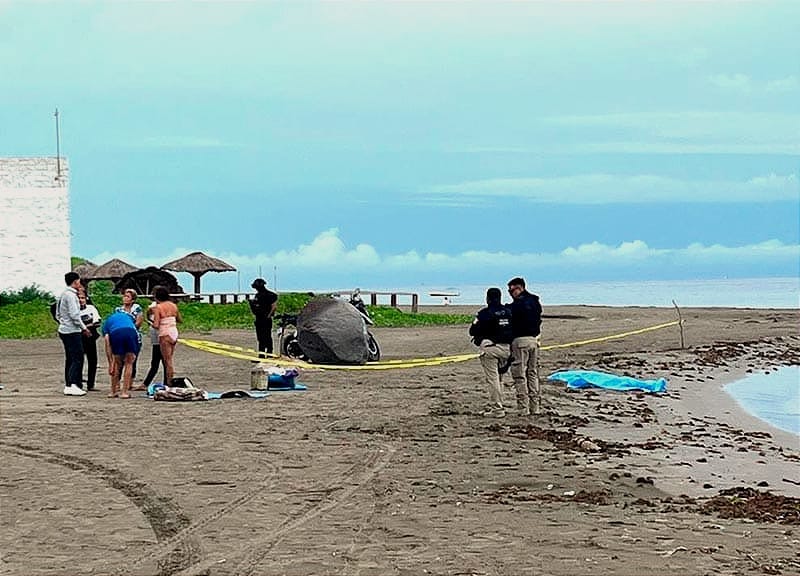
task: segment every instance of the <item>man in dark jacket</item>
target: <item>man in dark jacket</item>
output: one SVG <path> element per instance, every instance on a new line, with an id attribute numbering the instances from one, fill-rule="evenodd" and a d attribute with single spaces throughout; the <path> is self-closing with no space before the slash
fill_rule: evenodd
<path id="1" fill-rule="evenodd" d="M 541 392 L 538 374 L 540 332 L 542 309 L 539 297 L 527 291 L 524 278 L 516 277 L 508 282 L 508 290 L 513 299 L 510 306 L 512 314 L 512 333 L 511 354 L 513 358 L 511 369 L 516 391 L 518 413 L 522 416 L 541 413 Z"/>
<path id="2" fill-rule="evenodd" d="M 268 290 L 266 286 L 266 281 L 262 278 L 256 278 L 250 286 L 256 290 L 256 295 L 249 302 L 251 310 L 254 316 L 254 322 L 258 344 L 259 357 L 265 357 L 265 351 L 268 355 L 273 353 L 272 326 L 272 319 L 277 306 L 278 296 L 275 292 Z"/>
<path id="3" fill-rule="evenodd" d="M 483 416 L 501 418 L 505 416 L 505 411 L 503 406 L 500 379 L 500 366 L 505 366 L 510 356 L 510 344 L 512 340 L 511 313 L 510 309 L 501 303 L 501 292 L 499 288 L 488 288 L 486 295 L 487 306 L 479 311 L 469 329 L 469 333 L 476 345 L 480 346 L 480 361 L 484 371 L 489 392 L 490 405 L 487 410 L 483 412 Z"/>

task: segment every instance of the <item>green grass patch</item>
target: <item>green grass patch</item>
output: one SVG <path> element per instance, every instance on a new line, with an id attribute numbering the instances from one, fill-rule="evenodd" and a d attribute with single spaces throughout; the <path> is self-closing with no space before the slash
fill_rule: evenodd
<path id="1" fill-rule="evenodd" d="M 0 307 L 0 338 L 25 339 L 51 337 L 55 335 L 57 326 L 50 313 L 49 306 L 50 300 L 41 299 L 24 302 L 18 302 Z"/>
<path id="2" fill-rule="evenodd" d="M 55 337 L 57 326 L 49 313 L 49 304 L 54 300 L 51 295 L 31 289 L 25 289 L 17 293 L 10 294 L 4 293 L 0 310 L 0 338 L 21 339 Z M 216 329 L 252 329 L 253 318 L 247 302 L 231 304 L 211 304 L 196 302 L 179 302 L 178 306 L 184 322 L 179 326 L 180 331 L 206 332 Z M 456 325 L 469 323 L 473 319 L 469 315 L 451 314 L 407 313 L 389 306 L 367 306 L 376 327 L 407 327 L 433 325 Z M 91 299 L 103 318 L 111 314 L 115 308 L 121 304 L 121 295 L 111 293 L 111 282 L 94 282 L 91 286 Z M 304 293 L 281 293 L 278 303 L 277 314 L 297 314 L 312 297 Z M 150 303 L 150 299 L 139 297 L 138 302 L 146 310 Z"/>
<path id="3" fill-rule="evenodd" d="M 383 327 L 406 327 L 436 325 L 450 325 L 467 324 L 471 322 L 473 317 L 469 315 L 457 314 L 408 313 L 389 306 L 368 306 L 368 310 L 371 317 L 376 326 Z"/>

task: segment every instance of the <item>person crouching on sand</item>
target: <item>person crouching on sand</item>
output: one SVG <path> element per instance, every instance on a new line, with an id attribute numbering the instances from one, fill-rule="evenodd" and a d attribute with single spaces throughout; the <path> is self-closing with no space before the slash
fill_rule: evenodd
<path id="1" fill-rule="evenodd" d="M 139 352 L 138 331 L 131 316 L 125 312 L 119 311 L 111 314 L 104 322 L 102 328 L 105 345 L 105 350 L 111 378 L 111 390 L 108 397 L 117 397 L 119 393 L 120 380 L 122 376 L 122 389 L 121 398 L 131 398 L 129 393 L 132 383 L 132 372 L 133 364 Z"/>

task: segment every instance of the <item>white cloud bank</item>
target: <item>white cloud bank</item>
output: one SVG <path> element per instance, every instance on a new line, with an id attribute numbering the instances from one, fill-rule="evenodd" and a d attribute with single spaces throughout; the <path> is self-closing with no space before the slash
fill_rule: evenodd
<path id="1" fill-rule="evenodd" d="M 687 111 L 596 114 L 592 115 L 561 115 L 544 118 L 543 124 L 559 128 L 581 129 L 585 131 L 582 141 L 556 150 L 577 153 L 615 152 L 620 153 L 741 153 L 768 154 L 800 154 L 800 114 L 753 112 L 686 110 Z M 797 79 L 791 76 L 766 85 L 763 90 L 790 92 Z M 732 77 L 725 80 L 729 84 L 746 86 L 750 80 L 746 77 Z M 621 132 L 629 134 L 625 140 L 607 138 L 606 134 Z"/>
<path id="2" fill-rule="evenodd" d="M 519 274 L 556 280 L 578 279 L 583 280 L 618 278 L 636 279 L 783 276 L 798 276 L 800 245 L 785 244 L 775 240 L 740 246 L 692 244 L 682 248 L 655 248 L 638 239 L 610 246 L 596 242 L 567 247 L 557 252 L 544 253 L 524 252 L 470 251 L 455 254 L 413 251 L 397 254 L 380 254 L 371 245 L 363 243 L 349 248 L 341 239 L 336 228 L 321 233 L 309 243 L 290 250 L 281 250 L 272 254 L 243 255 L 234 253 L 210 253 L 234 265 L 239 273 L 208 274 L 203 277 L 203 290 L 248 290 L 251 279 L 261 274 L 271 283 L 277 276 L 279 289 L 336 289 L 359 285 L 398 287 L 437 282 L 448 284 L 471 283 L 491 283 Z M 131 253 L 101 253 L 91 259 L 100 264 L 116 256 L 137 266 L 159 265 L 188 253 L 191 249 L 179 248 L 158 258 L 147 258 Z M 179 279 L 184 286 L 192 286 L 188 275 Z"/>
<path id="3" fill-rule="evenodd" d="M 745 93 L 758 92 L 762 92 L 770 94 L 777 94 L 788 93 L 800 90 L 800 81 L 797 76 L 792 75 L 763 82 L 758 82 L 754 80 L 748 75 L 740 73 L 733 74 L 717 74 L 709 76 L 708 80 L 713 85 L 723 90 Z"/>
<path id="4" fill-rule="evenodd" d="M 508 197 L 537 203 L 580 204 L 597 204 L 620 203 L 632 204 L 651 203 L 726 203 L 796 201 L 800 200 L 800 183 L 796 174 L 781 175 L 768 174 L 741 181 L 708 180 L 704 181 L 684 180 L 648 174 L 629 176 L 602 173 L 549 178 L 488 179 L 436 186 L 420 191 L 420 196 L 437 203 L 468 204 L 491 198 Z"/>

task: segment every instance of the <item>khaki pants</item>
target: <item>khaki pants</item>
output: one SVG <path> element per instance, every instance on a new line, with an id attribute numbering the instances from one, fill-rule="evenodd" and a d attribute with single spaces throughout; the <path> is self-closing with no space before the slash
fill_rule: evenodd
<path id="1" fill-rule="evenodd" d="M 480 346 L 480 354 L 479 358 L 483 368 L 489 393 L 489 399 L 492 407 L 502 407 L 502 395 L 499 370 L 500 364 L 506 362 L 510 355 L 510 346 L 507 344 L 495 344 L 488 340 L 483 340 Z"/>
<path id="2" fill-rule="evenodd" d="M 511 352 L 513 360 L 510 370 L 513 378 L 516 392 L 517 408 L 522 414 L 538 413 L 541 409 L 541 392 L 538 374 L 539 354 L 539 337 L 526 336 L 515 338 L 511 345 Z"/>

